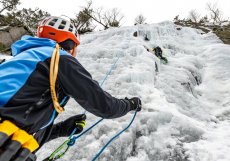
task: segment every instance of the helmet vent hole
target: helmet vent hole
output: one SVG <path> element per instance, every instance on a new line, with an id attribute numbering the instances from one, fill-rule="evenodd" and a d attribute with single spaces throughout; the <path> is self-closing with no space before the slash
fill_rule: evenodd
<path id="1" fill-rule="evenodd" d="M 48 25 L 53 26 L 54 26 L 55 22 L 51 21 L 50 21 Z"/>
<path id="2" fill-rule="evenodd" d="M 66 21 L 62 20 L 61 24 L 66 25 Z"/>
<path id="3" fill-rule="evenodd" d="M 69 28 L 69 31 L 72 32 L 74 30 L 71 28 Z"/>
<path id="4" fill-rule="evenodd" d="M 60 24 L 58 28 L 59 29 L 64 29 L 65 27 L 65 25 L 61 24 Z"/>

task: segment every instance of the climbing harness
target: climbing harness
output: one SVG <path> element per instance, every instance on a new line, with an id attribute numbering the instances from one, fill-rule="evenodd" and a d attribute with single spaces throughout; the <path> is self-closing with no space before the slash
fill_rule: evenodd
<path id="1" fill-rule="evenodd" d="M 0 161 L 12 161 L 10 160 L 19 161 L 26 161 L 30 154 L 32 154 L 37 148 L 38 150 L 39 145 L 35 138 L 31 135 L 30 135 L 25 131 L 21 129 L 17 126 L 8 120 L 4 120 L 1 124 L 0 122 Z"/>
<path id="2" fill-rule="evenodd" d="M 103 117 L 87 129 L 77 136 L 73 136 L 75 133 L 77 129 L 76 127 L 66 141 L 57 148 L 49 157 L 42 161 L 54 161 L 60 158 L 62 158 L 69 149 L 70 147 L 74 145 L 77 139 L 81 137 L 81 136 L 85 134 L 97 125 L 102 121 L 103 121 Z M 92 161 L 94 161 L 99 157 L 109 144 L 125 131 L 130 127 L 134 120 L 136 116 L 137 111 L 136 110 L 131 121 L 129 125 L 124 129 L 118 133 L 108 141 L 106 145 L 101 149 L 93 159 Z M 102 81 L 100 85 L 102 87 L 104 83 L 107 79 L 109 75 L 111 75 L 112 70 L 114 70 L 119 59 L 120 59 L 120 55 L 113 64 L 110 69 L 106 74 L 106 75 Z M 86 111 L 85 112 L 86 114 Z"/>

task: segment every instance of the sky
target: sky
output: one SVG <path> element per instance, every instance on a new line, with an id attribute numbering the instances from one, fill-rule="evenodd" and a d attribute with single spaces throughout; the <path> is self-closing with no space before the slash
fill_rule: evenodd
<path id="1" fill-rule="evenodd" d="M 230 18 L 230 0 L 134 0 L 93 0 L 93 7 L 102 7 L 106 9 L 118 8 L 124 16 L 122 23 L 123 27 L 124 26 L 134 25 L 134 19 L 138 16 L 136 15 L 142 14 L 146 19 L 146 23 L 155 23 L 167 20 L 173 20 L 175 16 L 179 15 L 181 19 L 189 17 L 188 16 L 190 10 L 194 9 L 203 16 L 207 14 L 206 6 L 207 2 L 211 2 L 212 4 L 217 3 L 218 8 L 223 12 L 224 17 Z M 74 17 L 75 14 L 79 12 L 81 6 L 86 6 L 86 0 L 21 0 L 21 7 L 29 8 L 29 7 L 33 8 L 38 7 L 50 13 L 55 16 L 65 15 L 69 17 Z"/>

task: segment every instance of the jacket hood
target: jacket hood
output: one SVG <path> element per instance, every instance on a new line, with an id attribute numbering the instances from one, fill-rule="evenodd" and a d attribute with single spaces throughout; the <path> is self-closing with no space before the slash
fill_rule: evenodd
<path id="1" fill-rule="evenodd" d="M 50 39 L 44 38 L 33 37 L 28 35 L 26 35 L 22 37 L 21 40 L 16 41 L 11 47 L 12 51 L 12 56 L 15 56 L 22 52 L 32 48 L 40 47 L 49 46 L 54 48 L 56 44 L 56 42 Z"/>

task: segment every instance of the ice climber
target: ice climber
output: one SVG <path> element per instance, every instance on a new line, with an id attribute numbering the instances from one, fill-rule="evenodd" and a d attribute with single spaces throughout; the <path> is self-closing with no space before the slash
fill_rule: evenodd
<path id="1" fill-rule="evenodd" d="M 35 152 L 45 143 L 52 139 L 63 136 L 69 136 L 73 129 L 77 127 L 76 134 L 82 132 L 86 117 L 84 114 L 80 115 L 76 115 L 56 124 L 52 124 L 58 114 L 62 112 L 64 107 L 68 101 L 70 97 L 74 98 L 84 109 L 99 117 L 108 119 L 117 118 L 125 115 L 130 111 L 134 110 L 141 111 L 141 100 L 137 97 L 129 99 L 119 99 L 112 96 L 103 90 L 95 80 L 93 80 L 89 72 L 80 64 L 76 58 L 76 48 L 80 43 L 77 31 L 73 24 L 69 21 L 60 17 L 50 16 L 41 21 L 38 26 L 37 37 L 27 36 L 23 36 L 20 40 L 15 42 L 12 46 L 12 58 L 0 64 L 0 116 L 1 120 L 0 127 L 0 161 L 32 161 L 36 160 Z"/>

